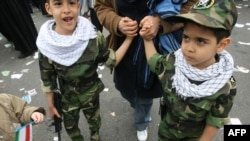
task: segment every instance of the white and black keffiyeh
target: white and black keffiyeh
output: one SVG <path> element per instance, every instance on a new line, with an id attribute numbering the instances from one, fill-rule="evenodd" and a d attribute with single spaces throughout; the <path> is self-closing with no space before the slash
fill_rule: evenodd
<path id="1" fill-rule="evenodd" d="M 172 77 L 173 81 L 172 87 L 177 89 L 176 90 L 177 94 L 181 96 L 184 100 L 188 97 L 200 98 L 212 95 L 215 93 L 224 86 L 229 79 L 232 75 L 234 70 L 234 62 L 232 56 L 226 51 L 222 51 L 222 52 L 218 54 L 219 58 L 219 62 L 217 62 L 214 64 L 202 70 L 196 68 L 191 66 L 192 65 L 187 64 L 182 53 L 181 49 L 179 49 L 179 50 L 175 52 L 176 59 L 175 66 L 175 75 Z M 203 83 L 198 85 L 192 83 L 187 79 L 190 79 L 196 81 L 204 81 Z"/>
<path id="2" fill-rule="evenodd" d="M 73 64 L 80 58 L 82 54 L 85 50 L 88 44 L 89 40 L 89 39 L 93 39 L 97 37 L 97 35 L 95 29 L 93 25 L 89 20 L 79 16 L 78 19 L 76 28 L 72 35 L 68 36 L 64 35 L 61 35 L 57 33 L 52 29 L 55 22 L 55 20 L 49 20 L 42 25 L 39 32 L 36 43 L 38 48 L 41 53 L 57 63 L 58 63 L 65 66 L 69 66 Z"/>

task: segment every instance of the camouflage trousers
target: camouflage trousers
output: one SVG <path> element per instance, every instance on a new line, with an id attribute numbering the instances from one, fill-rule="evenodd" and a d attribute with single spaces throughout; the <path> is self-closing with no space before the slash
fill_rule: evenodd
<path id="1" fill-rule="evenodd" d="M 163 117 L 160 123 L 158 130 L 158 141 L 199 141 L 199 139 L 204 129 L 204 123 L 202 122 L 185 122 L 180 120 L 176 121 L 170 116 L 169 112 L 167 112 Z"/>
<path id="2" fill-rule="evenodd" d="M 64 98 L 63 103 L 63 120 L 65 128 L 65 129 L 67 133 L 73 141 L 84 141 L 84 137 L 81 134 L 81 132 L 78 126 L 79 122 L 80 115 L 79 115 L 81 110 L 82 111 L 86 119 L 89 126 L 91 138 L 91 141 L 99 141 L 100 139 L 99 135 L 99 131 L 101 124 L 100 110 L 99 97 L 99 92 L 97 93 L 92 91 L 92 94 L 90 90 L 90 92 L 86 94 L 80 94 L 74 95 L 69 98 L 67 97 L 69 99 Z"/>

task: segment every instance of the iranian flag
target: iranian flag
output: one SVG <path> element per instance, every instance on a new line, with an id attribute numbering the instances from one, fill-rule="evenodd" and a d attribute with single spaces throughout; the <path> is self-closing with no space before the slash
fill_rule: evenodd
<path id="1" fill-rule="evenodd" d="M 15 141 L 32 141 L 32 123 L 33 123 L 35 122 L 31 122 L 17 129 L 15 133 Z"/>

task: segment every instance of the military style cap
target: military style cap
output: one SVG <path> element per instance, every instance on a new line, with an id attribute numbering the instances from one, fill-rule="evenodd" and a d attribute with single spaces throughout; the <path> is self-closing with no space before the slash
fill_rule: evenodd
<path id="1" fill-rule="evenodd" d="M 191 9 L 189 13 L 176 15 L 176 16 L 169 17 L 167 20 L 170 20 L 176 22 L 183 22 L 183 20 L 190 20 L 194 22 L 207 27 L 216 28 L 221 28 L 229 31 L 230 33 L 237 20 L 238 15 L 236 7 L 234 0 L 199 0 Z"/>

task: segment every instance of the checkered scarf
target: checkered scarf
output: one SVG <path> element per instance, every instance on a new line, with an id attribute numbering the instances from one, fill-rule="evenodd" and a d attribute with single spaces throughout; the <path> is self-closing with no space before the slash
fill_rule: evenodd
<path id="1" fill-rule="evenodd" d="M 182 53 L 181 49 L 179 49 L 179 50 L 175 52 L 176 59 L 175 66 L 175 75 L 172 77 L 173 81 L 172 87 L 177 89 L 176 90 L 177 94 L 180 95 L 184 100 L 188 97 L 200 98 L 212 95 L 215 93 L 224 86 L 229 79 L 232 75 L 234 70 L 234 62 L 232 57 L 227 51 L 223 51 L 220 53 L 218 53 L 219 58 L 219 62 L 217 62 L 210 66 L 202 70 L 196 68 L 191 66 L 190 64 L 187 64 Z M 196 81 L 205 81 L 201 84 L 197 85 L 190 82 L 189 79 Z"/>
<path id="2" fill-rule="evenodd" d="M 80 16 L 79 15 L 76 28 L 72 35 L 69 36 L 65 35 L 61 35 L 55 32 L 52 28 L 55 22 L 55 20 L 49 20 L 42 25 L 37 39 L 36 43 L 40 52 L 52 60 L 60 64 L 65 66 L 69 66 L 73 64 L 79 59 L 86 48 L 90 39 L 94 39 L 97 35 L 94 27 L 90 21 Z"/>

